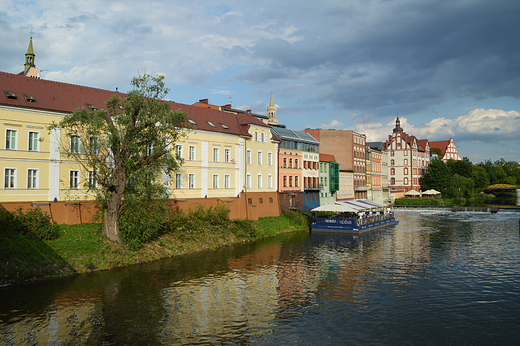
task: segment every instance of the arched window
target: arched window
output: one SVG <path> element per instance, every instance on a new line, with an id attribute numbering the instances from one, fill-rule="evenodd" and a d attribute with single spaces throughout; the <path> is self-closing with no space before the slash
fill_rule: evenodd
<path id="1" fill-rule="evenodd" d="M 408 185 L 408 178 L 405 177 L 404 180 L 404 185 Z"/>
<path id="2" fill-rule="evenodd" d="M 287 158 L 284 158 L 283 161 L 283 168 L 286 168 L 287 166 Z"/>
<path id="3" fill-rule="evenodd" d="M 292 165 L 293 161 L 291 157 L 289 160 L 289 168 L 292 168 Z"/>
<path id="4" fill-rule="evenodd" d="M 393 158 L 391 161 L 391 165 L 394 166 L 395 165 L 395 161 Z"/>
<path id="5" fill-rule="evenodd" d="M 295 159 L 295 168 L 299 168 L 299 160 L 297 159 Z"/>
<path id="6" fill-rule="evenodd" d="M 287 187 L 287 176 L 283 176 L 283 186 L 286 187 Z"/>
<path id="7" fill-rule="evenodd" d="M 299 187 L 299 177 L 297 176 L 295 176 L 295 187 Z"/>
<path id="8" fill-rule="evenodd" d="M 391 178 L 391 185 L 395 185 L 395 178 Z"/>
<path id="9" fill-rule="evenodd" d="M 293 177 L 291 176 L 289 176 L 289 187 L 292 187 L 293 181 Z"/>
<path id="10" fill-rule="evenodd" d="M 395 170 L 393 167 L 391 170 L 391 175 L 395 175 Z"/>

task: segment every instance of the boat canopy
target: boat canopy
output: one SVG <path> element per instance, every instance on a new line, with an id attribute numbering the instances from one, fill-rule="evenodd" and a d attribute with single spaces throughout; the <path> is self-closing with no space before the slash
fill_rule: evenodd
<path id="1" fill-rule="evenodd" d="M 373 210 L 377 209 L 386 208 L 386 206 L 375 202 L 364 199 L 358 199 L 360 200 L 345 201 L 337 202 L 333 204 L 317 207 L 311 210 L 313 212 L 323 211 L 340 212 L 361 212 Z"/>

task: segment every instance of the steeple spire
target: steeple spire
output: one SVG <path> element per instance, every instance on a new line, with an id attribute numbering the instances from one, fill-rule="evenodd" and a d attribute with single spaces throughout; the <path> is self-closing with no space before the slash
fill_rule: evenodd
<path id="1" fill-rule="evenodd" d="M 31 35 L 29 44 L 27 52 L 25 55 L 25 59 L 24 70 L 19 74 L 29 77 L 37 78 L 41 78 L 38 70 L 35 65 L 35 55 L 33 50 L 32 35 L 32 29 L 31 31 Z"/>
<path id="2" fill-rule="evenodd" d="M 278 120 L 276 116 L 276 108 L 277 108 L 274 103 L 273 97 L 273 93 L 271 92 L 270 104 L 269 105 L 267 108 L 268 116 L 268 124 L 278 124 Z"/>
<path id="3" fill-rule="evenodd" d="M 33 50 L 32 36 L 31 35 L 29 46 L 26 54 L 25 55 L 24 73 L 26 73 L 30 67 L 35 67 L 34 59 L 35 57 Z"/>
<path id="4" fill-rule="evenodd" d="M 396 126 L 393 130 L 394 133 L 399 132 L 403 132 L 403 130 L 400 125 L 400 121 L 398 116 L 398 112 L 397 114 L 396 122 Z"/>

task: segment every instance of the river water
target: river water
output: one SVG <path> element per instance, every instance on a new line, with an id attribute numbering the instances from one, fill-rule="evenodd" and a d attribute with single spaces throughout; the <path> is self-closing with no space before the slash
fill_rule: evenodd
<path id="1" fill-rule="evenodd" d="M 462 213 L 418 211 L 396 211 L 399 224 L 360 237 L 315 235 L 299 232 L 249 244 L 242 244 L 207 252 L 109 271 L 55 280 L 31 286 L 0 290 L 0 345 L 152 345 L 205 344 L 345 345 L 518 345 L 520 338 L 520 254 L 519 213 Z"/>

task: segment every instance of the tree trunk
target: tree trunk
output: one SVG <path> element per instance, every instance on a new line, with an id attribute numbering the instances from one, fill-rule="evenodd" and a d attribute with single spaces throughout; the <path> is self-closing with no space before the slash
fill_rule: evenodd
<path id="1" fill-rule="evenodd" d="M 118 243 L 122 242 L 119 231 L 119 205 L 115 207 L 109 203 L 107 208 L 104 212 L 104 217 L 103 234 L 113 241 Z"/>

